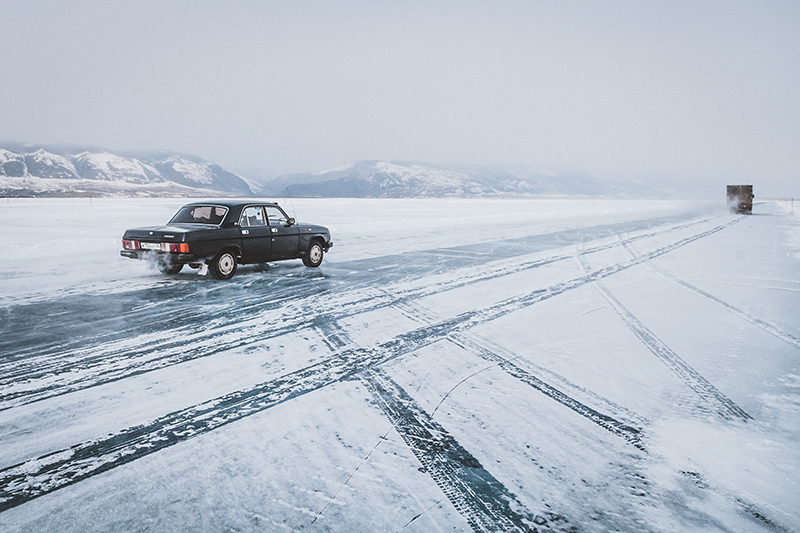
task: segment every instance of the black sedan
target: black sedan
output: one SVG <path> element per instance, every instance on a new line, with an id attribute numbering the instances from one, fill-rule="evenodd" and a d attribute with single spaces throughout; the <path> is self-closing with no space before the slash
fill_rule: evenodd
<path id="1" fill-rule="evenodd" d="M 324 255 L 333 245 L 329 230 L 322 226 L 298 223 L 286 214 L 277 203 L 229 201 L 193 203 L 186 205 L 165 225 L 126 230 L 123 237 L 121 255 L 129 258 L 152 261 L 164 274 L 176 274 L 187 264 L 205 274 L 208 269 L 218 279 L 230 279 L 236 272 L 238 264 L 248 264 L 300 258 L 307 267 L 319 267 Z"/>

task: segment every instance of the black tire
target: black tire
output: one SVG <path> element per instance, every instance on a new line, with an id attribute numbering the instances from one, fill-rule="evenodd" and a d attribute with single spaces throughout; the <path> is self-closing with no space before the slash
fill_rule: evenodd
<path id="1" fill-rule="evenodd" d="M 184 265 L 182 264 L 173 264 L 159 261 L 157 264 L 157 267 L 162 274 L 173 275 L 179 273 L 182 269 Z"/>
<path id="2" fill-rule="evenodd" d="M 223 250 L 209 263 L 209 267 L 212 274 L 216 279 L 223 280 L 227 280 L 233 277 L 236 272 L 238 264 L 234 250 Z"/>
<path id="3" fill-rule="evenodd" d="M 319 267 L 323 260 L 324 250 L 319 241 L 312 241 L 302 259 L 305 266 L 312 268 Z"/>

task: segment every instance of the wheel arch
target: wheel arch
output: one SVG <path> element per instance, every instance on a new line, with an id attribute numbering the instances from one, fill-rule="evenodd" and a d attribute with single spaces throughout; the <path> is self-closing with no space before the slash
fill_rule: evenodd
<path id="1" fill-rule="evenodd" d="M 327 251 L 327 246 L 325 240 L 322 236 L 318 234 L 304 235 L 301 234 L 301 236 L 298 248 L 298 257 L 303 257 L 307 252 L 309 248 L 313 242 L 319 242 L 322 247 L 324 251 Z"/>
<path id="2" fill-rule="evenodd" d="M 313 235 L 309 240 L 308 246 L 309 244 L 309 247 L 312 243 L 317 242 L 322 246 L 323 250 L 327 251 L 327 245 L 324 238 L 320 235 Z"/>
<path id="3" fill-rule="evenodd" d="M 236 258 L 240 261 L 244 254 L 243 250 L 241 246 L 235 243 L 225 243 L 225 244 L 216 249 L 214 253 L 206 258 L 207 261 L 213 260 L 216 257 L 225 251 L 233 251 Z"/>

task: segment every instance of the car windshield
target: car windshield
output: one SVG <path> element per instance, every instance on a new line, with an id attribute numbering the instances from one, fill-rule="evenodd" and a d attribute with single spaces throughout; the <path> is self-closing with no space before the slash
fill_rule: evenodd
<path id="1" fill-rule="evenodd" d="M 207 205 L 184 206 L 170 221 L 170 223 L 191 223 L 217 225 L 221 224 L 228 210 L 227 207 Z"/>

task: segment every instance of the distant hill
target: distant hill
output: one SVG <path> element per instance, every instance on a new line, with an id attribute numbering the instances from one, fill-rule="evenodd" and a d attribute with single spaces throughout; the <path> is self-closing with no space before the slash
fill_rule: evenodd
<path id="1" fill-rule="evenodd" d="M 408 162 L 360 161 L 319 173 L 298 173 L 269 178 L 254 171 L 243 177 L 196 156 L 164 151 L 142 152 L 122 152 L 93 147 L 49 146 L 15 143 L 0 143 L 0 196 L 169 196 L 192 197 L 202 196 L 323 197 L 395 198 L 454 197 L 582 196 L 640 197 L 666 194 L 652 186 L 628 180 L 606 179 L 577 175 L 559 175 L 485 167 L 454 166 L 450 167 Z"/>
<path id="2" fill-rule="evenodd" d="M 417 163 L 374 161 L 358 161 L 345 166 L 318 173 L 290 174 L 261 182 L 260 187 L 255 183 L 250 183 L 258 193 L 269 196 L 325 197 L 457 197 L 546 195 L 551 196 L 646 196 L 660 193 L 651 186 L 629 180 L 609 179 L 600 179 L 589 176 L 552 175 L 521 170 L 514 171 L 487 167 L 443 167 Z"/>
<path id="3" fill-rule="evenodd" d="M 215 164 L 195 156 L 163 151 L 153 152 L 121 152 L 92 147 L 48 146 L 14 143 L 0 143 L 0 196 L 200 196 L 251 196 L 252 192 L 245 181 Z"/>

